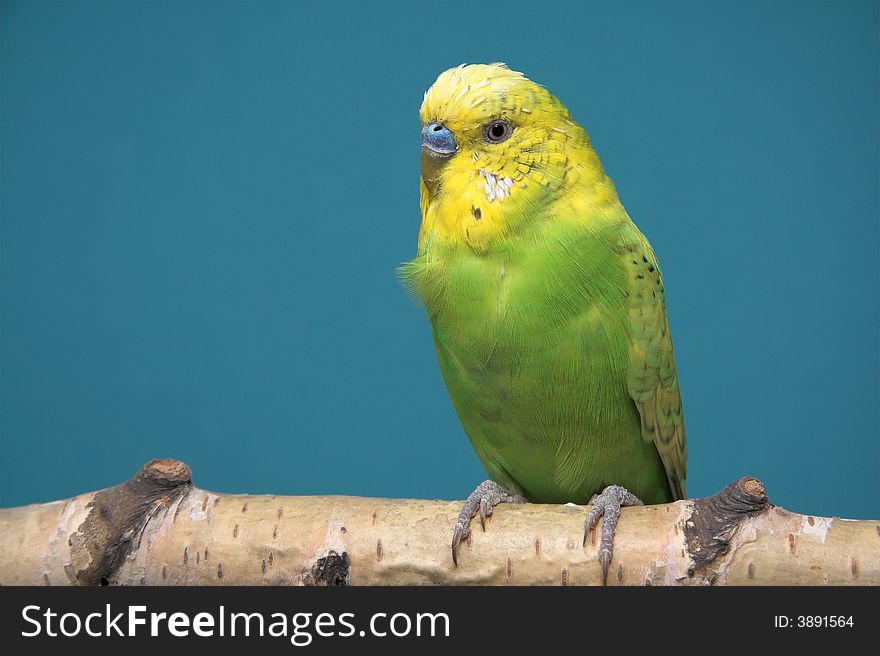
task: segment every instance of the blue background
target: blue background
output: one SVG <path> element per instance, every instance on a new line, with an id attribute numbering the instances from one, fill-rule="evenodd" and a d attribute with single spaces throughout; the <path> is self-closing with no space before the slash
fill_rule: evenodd
<path id="1" fill-rule="evenodd" d="M 876 2 L 313 3 L 293 2 L 5 2 L 0 11 L 2 222 L 0 226 L 0 506 L 48 500 L 119 483 L 151 457 L 176 457 L 192 465 L 198 485 L 222 491 L 461 498 L 484 476 L 449 402 L 436 364 L 427 321 L 395 280 L 395 266 L 414 255 L 418 224 L 418 106 L 439 71 L 462 62 L 504 61 L 552 89 L 587 128 L 630 213 L 652 241 L 664 267 L 689 434 L 691 496 L 710 494 L 745 473 L 763 478 L 774 501 L 796 511 L 854 517 L 880 517 L 878 183 L 880 176 L 878 7 Z"/>

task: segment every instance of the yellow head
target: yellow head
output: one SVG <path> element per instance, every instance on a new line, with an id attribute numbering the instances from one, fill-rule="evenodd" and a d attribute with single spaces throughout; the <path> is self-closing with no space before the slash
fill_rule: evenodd
<path id="1" fill-rule="evenodd" d="M 449 243 L 467 243 L 476 250 L 486 250 L 495 239 L 513 233 L 533 220 L 587 220 L 591 209 L 617 200 L 613 185 L 606 176 L 584 130 L 573 121 L 567 108 L 549 91 L 502 64 L 464 65 L 443 72 L 426 94 L 420 112 L 422 127 L 422 182 L 421 186 L 422 224 L 420 243 L 431 238 Z"/>

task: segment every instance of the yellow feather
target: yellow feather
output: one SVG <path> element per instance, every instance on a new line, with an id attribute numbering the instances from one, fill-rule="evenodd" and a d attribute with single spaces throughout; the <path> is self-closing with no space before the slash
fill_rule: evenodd
<path id="1" fill-rule="evenodd" d="M 618 201 L 613 184 L 606 175 L 585 131 L 573 121 L 569 112 L 559 100 L 543 87 L 526 78 L 523 74 L 498 63 L 485 65 L 463 65 L 444 71 L 425 95 L 419 115 L 423 124 L 441 123 L 453 133 L 459 150 L 443 168 L 436 195 L 432 196 L 423 183 L 421 187 L 422 224 L 419 245 L 431 240 L 455 244 L 467 244 L 476 251 L 485 251 L 536 215 L 556 220 L 571 221 L 599 220 L 606 215 L 601 209 Z M 511 137 L 502 143 L 490 144 L 484 138 L 486 126 L 498 118 L 508 121 L 515 127 Z"/>

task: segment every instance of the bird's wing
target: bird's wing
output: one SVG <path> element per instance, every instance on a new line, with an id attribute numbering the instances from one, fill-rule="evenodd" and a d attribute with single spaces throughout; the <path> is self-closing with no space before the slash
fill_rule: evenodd
<path id="1" fill-rule="evenodd" d="M 643 439 L 654 443 L 662 459 L 672 494 L 676 500 L 686 498 L 685 484 L 687 451 L 686 435 L 671 336 L 667 316 L 663 281 L 655 253 L 645 238 L 639 232 L 637 237 L 624 245 L 623 251 L 624 263 L 629 279 L 628 313 L 631 336 L 629 355 L 628 390 L 639 411 Z"/>

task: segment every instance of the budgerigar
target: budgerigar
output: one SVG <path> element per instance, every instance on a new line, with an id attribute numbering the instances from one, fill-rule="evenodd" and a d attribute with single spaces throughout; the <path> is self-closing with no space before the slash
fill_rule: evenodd
<path id="1" fill-rule="evenodd" d="M 441 371 L 459 418 L 489 476 L 466 500 L 453 532 L 452 555 L 457 565 L 459 546 L 478 512 L 482 522 L 500 502 L 593 503 L 585 523 L 584 540 L 604 514 L 598 553 L 604 579 L 611 561 L 614 532 L 621 506 L 665 502 L 685 498 L 686 439 L 662 276 L 652 247 L 627 214 L 588 137 L 563 104 L 545 88 L 501 64 L 459 66 L 442 73 L 425 95 L 421 110 L 421 223 L 417 257 L 401 268 L 402 277 L 427 310 Z"/>

